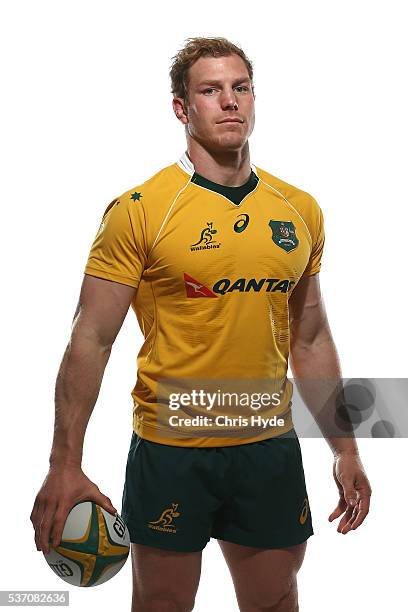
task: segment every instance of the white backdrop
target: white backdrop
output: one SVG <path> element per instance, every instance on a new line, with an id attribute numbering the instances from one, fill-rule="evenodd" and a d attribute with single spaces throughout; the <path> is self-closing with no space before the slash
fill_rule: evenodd
<path id="1" fill-rule="evenodd" d="M 326 245 L 320 279 L 332 328 L 346 377 L 406 377 L 407 331 L 403 312 L 407 312 L 405 282 L 407 198 L 404 190 L 407 140 L 406 33 L 402 2 L 351 1 L 259 2 L 182 4 L 91 1 L 14 0 L 1 4 L 0 39 L 2 59 L 1 136 L 2 272 L 3 374 L 1 445 L 1 523 L 3 527 L 0 590 L 65 589 L 35 547 L 29 515 L 36 494 L 46 474 L 52 438 L 55 378 L 68 340 L 88 252 L 108 202 L 177 159 L 185 149 L 184 131 L 172 114 L 168 72 L 171 58 L 190 35 L 224 36 L 242 46 L 254 63 L 257 118 L 251 141 L 251 162 L 313 194 L 325 213 Z M 405 610 L 405 510 L 408 504 L 405 473 L 407 440 L 360 440 L 361 455 L 373 487 L 372 510 L 364 525 L 343 537 L 326 519 L 337 503 L 330 450 L 324 440 L 301 440 L 315 533 L 311 540 L 298 578 L 301 612 L 357 610 Z M 131 396 L 141 338 L 134 315 L 130 311 L 116 342 L 85 439 L 84 471 L 120 509 L 125 466 L 131 434 Z M 204 549 L 202 574 L 195 610 L 237 611 L 231 579 L 215 539 Z M 70 588 L 71 609 L 131 609 L 131 560 L 113 580 L 95 589 Z"/>

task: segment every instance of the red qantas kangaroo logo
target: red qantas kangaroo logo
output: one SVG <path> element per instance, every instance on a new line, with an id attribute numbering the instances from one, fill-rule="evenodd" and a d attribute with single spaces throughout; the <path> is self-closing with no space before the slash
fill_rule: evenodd
<path id="1" fill-rule="evenodd" d="M 192 277 L 185 273 L 184 274 L 184 279 L 187 297 L 195 298 L 202 297 L 207 297 L 214 298 L 219 297 L 205 286 L 198 281 Z"/>

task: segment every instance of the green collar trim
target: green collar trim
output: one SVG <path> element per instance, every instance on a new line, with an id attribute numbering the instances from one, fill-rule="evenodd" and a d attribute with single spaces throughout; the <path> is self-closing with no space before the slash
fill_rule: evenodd
<path id="1" fill-rule="evenodd" d="M 239 205 L 244 198 L 252 191 L 255 189 L 259 181 L 259 178 L 251 168 L 251 173 L 247 181 L 243 185 L 235 187 L 236 186 L 227 186 L 216 183 L 200 175 L 194 171 L 191 180 L 191 182 L 222 195 L 231 201 L 236 205 Z"/>

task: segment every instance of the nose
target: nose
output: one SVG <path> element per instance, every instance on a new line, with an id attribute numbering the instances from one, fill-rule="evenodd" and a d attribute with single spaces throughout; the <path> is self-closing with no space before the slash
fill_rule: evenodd
<path id="1" fill-rule="evenodd" d="M 226 90 L 222 96 L 221 101 L 222 108 L 226 110 L 229 109 L 238 110 L 238 104 L 234 93 L 233 90 Z"/>

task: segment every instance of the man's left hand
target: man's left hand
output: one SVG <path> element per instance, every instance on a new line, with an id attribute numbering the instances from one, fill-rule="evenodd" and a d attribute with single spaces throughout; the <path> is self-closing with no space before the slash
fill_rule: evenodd
<path id="1" fill-rule="evenodd" d="M 343 514 L 337 529 L 339 533 L 345 534 L 352 530 L 357 529 L 363 522 L 369 511 L 371 492 L 371 488 L 358 454 L 345 452 L 335 456 L 333 467 L 333 475 L 339 491 L 340 498 L 336 508 L 327 519 L 331 522 Z"/>

